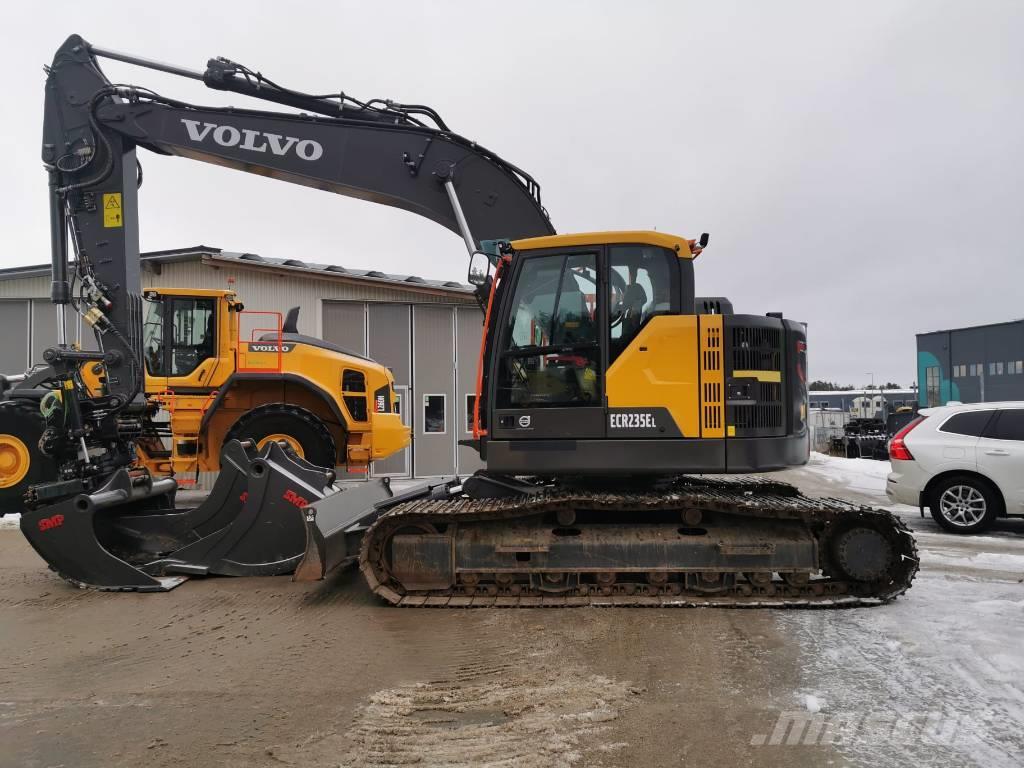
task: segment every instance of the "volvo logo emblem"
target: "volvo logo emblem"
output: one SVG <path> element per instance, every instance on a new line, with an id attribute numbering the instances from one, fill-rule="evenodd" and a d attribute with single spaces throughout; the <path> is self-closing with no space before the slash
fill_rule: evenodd
<path id="1" fill-rule="evenodd" d="M 284 156 L 291 152 L 301 159 L 307 161 L 317 161 L 324 153 L 323 147 L 318 141 L 246 129 L 240 129 L 230 125 L 220 125 L 188 119 L 181 119 L 190 140 L 197 143 L 202 143 L 212 136 L 213 141 L 223 147 L 236 147 L 253 152 L 264 153 L 269 150 L 273 155 Z"/>
<path id="2" fill-rule="evenodd" d="M 529 428 L 531 425 L 531 416 L 527 415 L 523 415 L 518 418 L 518 424 L 520 428 Z"/>

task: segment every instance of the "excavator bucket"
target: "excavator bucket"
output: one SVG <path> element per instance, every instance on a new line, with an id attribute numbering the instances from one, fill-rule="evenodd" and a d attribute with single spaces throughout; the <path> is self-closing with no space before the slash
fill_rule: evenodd
<path id="1" fill-rule="evenodd" d="M 106 590 L 167 591 L 191 576 L 208 575 L 253 576 L 291 573 L 305 551 L 305 531 L 301 508 L 336 491 L 333 471 L 311 465 L 278 443 L 270 443 L 258 454 L 251 442 L 230 441 L 223 447 L 221 473 L 207 500 L 191 510 L 174 508 L 175 483 L 172 479 L 155 480 L 120 470 L 99 490 L 23 513 L 20 527 L 33 547 L 53 569 L 75 584 Z"/>
<path id="2" fill-rule="evenodd" d="M 387 477 L 372 482 L 351 487 L 341 492 L 328 496 L 305 508 L 305 552 L 295 570 L 294 581 L 319 581 L 336 568 L 353 563 L 357 560 L 363 534 L 381 514 L 402 503 L 427 498 L 449 498 L 451 486 L 458 484 L 458 478 L 443 478 L 437 481 L 421 484 L 398 495 L 394 495 Z"/>

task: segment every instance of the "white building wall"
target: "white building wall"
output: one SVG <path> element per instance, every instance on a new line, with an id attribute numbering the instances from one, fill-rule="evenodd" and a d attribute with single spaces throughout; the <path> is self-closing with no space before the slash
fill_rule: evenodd
<path id="1" fill-rule="evenodd" d="M 0 299 L 11 298 L 48 298 L 50 290 L 50 277 L 45 275 L 14 279 L 0 279 Z"/>

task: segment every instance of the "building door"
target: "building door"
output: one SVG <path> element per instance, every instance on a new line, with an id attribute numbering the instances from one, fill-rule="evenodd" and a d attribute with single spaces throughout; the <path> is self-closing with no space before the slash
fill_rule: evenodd
<path id="1" fill-rule="evenodd" d="M 376 477 L 409 478 L 411 474 L 411 458 L 412 448 L 408 447 L 385 459 L 374 462 L 371 467 L 371 476 Z M 406 426 L 411 426 L 411 411 L 409 397 L 410 388 L 405 385 L 395 385 L 395 391 L 396 407 L 401 416 L 402 423 Z"/>
<path id="2" fill-rule="evenodd" d="M 455 374 L 454 323 L 453 308 L 448 306 L 415 305 L 413 309 L 413 364 L 414 376 L 411 401 L 414 442 L 414 473 L 418 478 L 455 474 L 454 434 L 458 410 L 455 405 Z"/>
<path id="3" fill-rule="evenodd" d="M 366 305 L 361 302 L 339 302 L 323 302 L 323 339 L 337 345 L 358 355 L 366 355 Z"/>
<path id="4" fill-rule="evenodd" d="M 456 309 L 457 401 L 458 412 L 456 422 L 456 433 L 454 437 L 456 445 L 457 470 L 460 475 L 470 475 L 486 466 L 475 449 L 458 445 L 458 440 L 472 440 L 472 428 L 473 412 L 476 396 L 476 378 L 482 331 L 483 314 L 477 306 L 461 306 Z"/>
<path id="5" fill-rule="evenodd" d="M 4 329 L 0 337 L 0 374 L 19 374 L 25 371 L 29 364 L 29 302 L 19 300 L 13 301 L 0 301 L 0 328 Z"/>

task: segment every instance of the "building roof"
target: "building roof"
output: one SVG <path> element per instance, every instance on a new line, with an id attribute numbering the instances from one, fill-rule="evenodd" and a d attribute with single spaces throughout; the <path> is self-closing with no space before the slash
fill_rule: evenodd
<path id="1" fill-rule="evenodd" d="M 285 259 L 266 257 L 257 254 L 233 252 L 203 245 L 193 247 L 147 252 L 140 255 L 140 259 L 143 264 L 155 265 L 186 261 L 204 261 L 210 263 L 230 263 L 244 267 L 292 271 L 313 276 L 385 284 L 398 288 L 428 290 L 462 294 L 471 294 L 474 290 L 472 286 L 453 281 L 429 280 L 418 276 L 386 273 L 376 270 L 356 269 L 333 264 L 310 262 L 292 258 Z M 49 274 L 50 265 L 33 265 L 0 269 L 0 280 L 33 277 Z"/>
<path id="2" fill-rule="evenodd" d="M 957 332 L 962 331 L 989 328 L 1024 323 L 1024 318 L 1019 318 L 1006 321 L 954 328 L 929 331 L 915 334 L 919 337 L 936 334 Z"/>
<path id="3" fill-rule="evenodd" d="M 808 396 L 854 396 L 879 395 L 915 394 L 916 390 L 908 388 L 901 388 L 897 389 L 863 389 L 845 390 L 821 391 L 809 390 Z"/>

